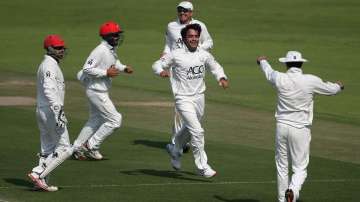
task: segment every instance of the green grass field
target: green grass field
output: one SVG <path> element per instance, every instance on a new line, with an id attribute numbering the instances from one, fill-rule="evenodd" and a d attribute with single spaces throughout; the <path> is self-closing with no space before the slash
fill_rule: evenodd
<path id="1" fill-rule="evenodd" d="M 183 158 L 183 168 L 181 172 L 172 171 L 168 156 L 164 148 L 169 140 L 174 108 L 167 106 L 135 106 L 139 102 L 173 102 L 168 80 L 158 78 L 152 73 L 151 65 L 159 56 L 164 46 L 164 32 L 167 23 L 175 18 L 177 0 L 112 1 L 78 0 L 49 1 L 41 0 L 2 0 L 0 4 L 0 54 L 0 96 L 15 96 L 36 97 L 35 81 L 37 68 L 43 57 L 42 41 L 47 34 L 58 33 L 65 39 L 70 51 L 61 65 L 67 81 L 65 106 L 69 122 L 70 139 L 74 140 L 87 119 L 88 111 L 84 90 L 74 77 L 91 50 L 99 43 L 98 26 L 106 20 L 117 20 L 125 30 L 126 38 L 118 53 L 122 62 L 133 66 L 136 72 L 131 76 L 121 75 L 114 80 L 111 96 L 124 117 L 123 126 L 104 142 L 102 150 L 107 159 L 99 162 L 69 160 L 51 174 L 51 182 L 62 189 L 55 193 L 33 192 L 26 175 L 37 161 L 36 153 L 39 149 L 39 138 L 34 106 L 0 106 L 1 145 L 0 150 L 0 201 L 77 201 L 183 201 L 271 202 L 276 200 L 276 181 L 274 159 L 274 110 L 276 103 L 276 93 L 266 81 L 255 61 L 258 55 L 267 55 L 276 70 L 286 69 L 276 60 L 290 50 L 299 50 L 310 62 L 304 66 L 304 72 L 318 75 L 324 79 L 332 81 L 342 80 L 346 90 L 336 97 L 316 97 L 314 125 L 312 129 L 311 157 L 307 179 L 301 193 L 301 202 L 319 201 L 336 202 L 359 201 L 360 173 L 360 88 L 359 84 L 360 72 L 357 66 L 357 56 L 360 51 L 360 2 L 356 0 L 289 0 L 194 0 L 195 17 L 206 23 L 215 43 L 213 53 L 230 78 L 230 89 L 223 91 L 209 73 L 207 78 L 206 113 L 203 125 L 206 133 L 206 148 L 210 163 L 219 173 L 214 179 L 207 179 L 197 176 L 192 155 L 186 154 Z"/>

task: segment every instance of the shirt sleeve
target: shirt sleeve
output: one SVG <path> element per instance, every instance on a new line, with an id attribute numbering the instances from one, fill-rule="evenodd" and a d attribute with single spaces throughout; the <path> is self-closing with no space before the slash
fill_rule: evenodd
<path id="1" fill-rule="evenodd" d="M 173 62 L 173 56 L 171 52 L 166 54 L 158 60 L 152 65 L 152 68 L 155 74 L 160 75 L 161 72 L 170 68 Z"/>
<path id="2" fill-rule="evenodd" d="M 215 59 L 209 52 L 208 55 L 205 61 L 205 65 L 211 72 L 215 77 L 218 82 L 221 78 L 228 79 L 224 72 L 223 68 Z"/>
<path id="3" fill-rule="evenodd" d="M 83 72 L 87 75 L 91 77 L 99 78 L 102 77 L 106 77 L 107 75 L 107 70 L 98 68 L 99 64 L 101 61 L 100 53 L 94 52 L 92 52 L 85 63 L 83 67 Z"/>
<path id="4" fill-rule="evenodd" d="M 116 59 L 115 66 L 118 70 L 123 72 L 125 70 L 126 66 L 126 65 L 123 64 L 119 61 L 121 60 L 117 60 Z"/>
<path id="5" fill-rule="evenodd" d="M 318 94 L 327 95 L 334 95 L 340 92 L 341 90 L 341 88 L 339 84 L 330 82 L 326 82 L 322 81 L 319 77 L 312 75 L 312 81 L 314 89 L 314 92 Z"/>
<path id="6" fill-rule="evenodd" d="M 167 30 L 165 34 L 165 44 L 164 48 L 163 53 L 169 53 L 171 49 L 170 50 L 171 42 L 171 41 L 168 35 L 169 33 L 168 29 L 169 31 L 168 27 Z"/>
<path id="7" fill-rule="evenodd" d="M 274 85 L 276 81 L 276 79 L 278 72 L 272 69 L 271 65 L 265 60 L 261 60 L 260 62 L 260 66 L 263 72 L 264 73 L 267 80 Z"/>
<path id="8" fill-rule="evenodd" d="M 201 38 L 200 48 L 201 48 L 208 51 L 209 50 L 213 47 L 213 40 L 208 31 L 205 25 L 203 27 L 202 25 Z"/>
<path id="9" fill-rule="evenodd" d="M 49 102 L 51 106 L 60 105 L 62 104 L 57 101 L 61 99 L 58 96 L 58 91 L 56 78 L 56 72 L 54 68 L 52 67 L 46 67 L 45 71 L 42 72 L 43 82 L 44 95 Z"/>

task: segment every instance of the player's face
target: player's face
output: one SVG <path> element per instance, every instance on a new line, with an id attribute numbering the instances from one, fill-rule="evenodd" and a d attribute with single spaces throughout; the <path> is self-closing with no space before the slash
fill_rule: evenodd
<path id="1" fill-rule="evenodd" d="M 122 42 L 124 37 L 122 32 L 115 32 L 117 33 L 112 33 L 107 35 L 103 37 L 110 45 L 114 47 L 120 45 Z"/>
<path id="2" fill-rule="evenodd" d="M 197 31 L 193 29 L 189 29 L 186 34 L 186 44 L 189 50 L 191 51 L 195 51 L 197 49 L 199 42 L 200 35 Z"/>
<path id="3" fill-rule="evenodd" d="M 58 46 L 56 47 L 49 47 L 48 50 L 48 54 L 51 55 L 57 59 L 60 60 L 64 58 L 66 54 L 66 48 L 63 46 Z"/>
<path id="4" fill-rule="evenodd" d="M 179 7 L 177 8 L 178 16 L 179 20 L 181 24 L 186 24 L 191 21 L 192 15 L 192 11 L 184 8 L 183 7 Z"/>

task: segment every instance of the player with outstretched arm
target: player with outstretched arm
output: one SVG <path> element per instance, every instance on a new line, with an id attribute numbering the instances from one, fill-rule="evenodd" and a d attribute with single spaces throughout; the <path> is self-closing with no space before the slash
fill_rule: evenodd
<path id="1" fill-rule="evenodd" d="M 299 197 L 302 186 L 307 176 L 307 167 L 309 162 L 309 158 L 311 135 L 311 128 L 313 117 L 313 102 L 314 96 L 318 94 L 323 95 L 334 95 L 340 92 L 344 87 L 340 81 L 334 83 L 330 82 L 323 82 L 319 77 L 309 74 L 303 74 L 302 66 L 307 60 L 303 58 L 301 53 L 297 51 L 289 51 L 285 57 L 279 59 L 280 62 L 285 63 L 287 69 L 286 73 L 279 72 L 272 69 L 265 56 L 261 56 L 257 58 L 257 62 L 260 66 L 266 78 L 274 87 L 277 91 L 278 101 L 275 116 L 276 118 L 275 157 L 277 172 L 278 202 L 295 202 Z M 289 165 L 293 173 L 290 179 L 288 173 Z"/>

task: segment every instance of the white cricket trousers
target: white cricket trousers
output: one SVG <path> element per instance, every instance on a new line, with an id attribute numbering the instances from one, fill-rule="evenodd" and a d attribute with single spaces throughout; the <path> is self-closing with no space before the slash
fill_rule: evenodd
<path id="1" fill-rule="evenodd" d="M 190 140 L 191 145 L 196 167 L 198 170 L 202 170 L 206 169 L 210 167 L 207 163 L 207 157 L 206 153 L 204 149 L 205 144 L 204 137 L 204 131 L 201 125 L 201 120 L 204 114 L 204 110 L 205 102 L 204 94 L 200 94 L 192 96 L 175 96 L 175 105 L 176 109 L 180 114 L 183 121 L 183 126 L 181 130 L 176 134 L 175 139 L 175 151 L 182 153 L 182 149 L 185 144 Z M 188 132 L 184 132 L 185 129 Z"/>
<path id="2" fill-rule="evenodd" d="M 307 167 L 309 163 L 309 157 L 311 137 L 311 131 L 309 127 L 298 128 L 282 123 L 277 122 L 275 143 L 276 147 L 275 159 L 276 163 L 277 172 L 278 198 L 279 202 L 285 202 L 285 191 L 288 189 L 292 189 L 295 196 L 295 200 L 299 198 L 299 193 L 305 180 L 307 176 Z M 289 164 L 293 173 L 290 177 L 289 172 Z"/>
<path id="3" fill-rule="evenodd" d="M 183 126 L 184 122 L 181 117 L 181 114 L 176 110 L 176 106 L 174 109 L 174 121 L 172 133 L 171 142 L 173 144 L 175 144 L 175 137 L 178 132 L 181 131 L 181 130 Z M 182 132 L 189 132 L 186 130 L 182 130 Z M 189 135 L 191 134 L 187 134 L 185 135 Z"/>
<path id="4" fill-rule="evenodd" d="M 58 129 L 56 126 L 56 122 L 54 113 L 52 111 L 49 106 L 43 106 L 45 107 L 40 107 L 36 108 L 36 113 L 37 121 L 40 133 L 41 150 L 41 154 L 45 156 L 47 156 L 52 153 L 59 147 L 71 147 L 68 131 L 66 126 L 62 129 Z"/>
<path id="5" fill-rule="evenodd" d="M 70 143 L 68 131 L 66 126 L 63 128 L 58 128 L 56 125 L 55 115 L 48 105 L 43 107 L 37 107 L 36 111 L 37 121 L 40 133 L 41 150 L 41 154 L 42 158 L 39 159 L 39 165 L 33 168 L 32 171 L 41 174 L 41 177 L 45 177 L 64 161 L 72 154 L 72 148 Z"/>
<path id="6" fill-rule="evenodd" d="M 95 90 L 87 89 L 86 94 L 88 98 L 89 106 L 89 119 L 81 131 L 78 137 L 74 143 L 74 149 L 78 150 L 81 145 L 87 141 L 90 149 L 98 150 L 102 142 L 118 128 L 121 126 L 122 119 L 122 115 L 117 111 L 113 103 L 110 99 L 108 92 L 97 91 Z"/>

